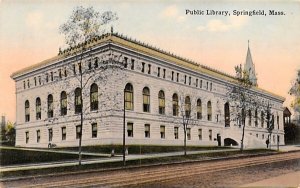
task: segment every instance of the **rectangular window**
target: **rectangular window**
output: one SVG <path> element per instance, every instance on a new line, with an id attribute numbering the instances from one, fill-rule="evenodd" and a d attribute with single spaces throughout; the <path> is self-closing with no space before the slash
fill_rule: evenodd
<path id="1" fill-rule="evenodd" d="M 262 134 L 262 139 L 264 139 L 264 134 Z"/>
<path id="2" fill-rule="evenodd" d="M 162 139 L 166 138 L 165 137 L 165 126 L 160 126 L 160 134 Z"/>
<path id="3" fill-rule="evenodd" d="M 150 124 L 145 124 L 145 138 L 150 138 Z"/>
<path id="4" fill-rule="evenodd" d="M 127 123 L 127 136 L 129 137 L 133 137 L 133 123 Z"/>
<path id="5" fill-rule="evenodd" d="M 64 76 L 67 77 L 67 70 L 68 69 L 64 68 Z"/>
<path id="6" fill-rule="evenodd" d="M 62 140 L 66 140 L 66 127 L 63 127 L 61 128 L 62 132 Z"/>
<path id="7" fill-rule="evenodd" d="M 212 91 L 212 83 L 210 83 L 210 91 Z"/>
<path id="8" fill-rule="evenodd" d="M 191 140 L 191 129 L 189 128 L 186 129 L 187 136 L 187 140 Z"/>
<path id="9" fill-rule="evenodd" d="M 212 141 L 212 130 L 209 130 L 209 141 Z"/>
<path id="10" fill-rule="evenodd" d="M 88 62 L 88 69 L 91 70 L 92 68 L 92 63 L 90 59 Z"/>
<path id="11" fill-rule="evenodd" d="M 200 88 L 202 88 L 203 81 L 201 79 L 200 82 Z"/>
<path id="12" fill-rule="evenodd" d="M 23 81 L 23 88 L 26 89 L 26 83 L 27 82 Z"/>
<path id="13" fill-rule="evenodd" d="M 82 72 L 82 68 L 81 63 L 78 63 L 78 68 L 80 75 Z"/>
<path id="14" fill-rule="evenodd" d="M 62 73 L 61 69 L 58 69 L 59 74 L 59 78 L 62 78 Z"/>
<path id="15" fill-rule="evenodd" d="M 35 76 L 34 78 L 34 84 L 36 87 L 37 84 L 37 80 Z"/>
<path id="16" fill-rule="evenodd" d="M 76 128 L 76 139 L 80 139 L 81 133 L 81 125 L 77 125 Z"/>
<path id="17" fill-rule="evenodd" d="M 166 73 L 166 69 L 163 69 L 163 78 L 165 78 Z"/>
<path id="18" fill-rule="evenodd" d="M 258 138 L 258 134 L 256 134 L 257 139 Z"/>
<path id="19" fill-rule="evenodd" d="M 92 123 L 92 138 L 96 138 L 97 136 L 97 123 Z"/>
<path id="20" fill-rule="evenodd" d="M 29 131 L 25 132 L 26 140 L 26 145 L 29 141 L 29 132 L 27 132 Z"/>
<path id="21" fill-rule="evenodd" d="M 73 73 L 75 76 L 76 72 L 76 67 L 74 63 L 73 65 Z"/>
<path id="22" fill-rule="evenodd" d="M 41 85 L 41 76 L 38 76 L 39 85 Z"/>
<path id="23" fill-rule="evenodd" d="M 158 67 L 157 77 L 160 77 L 160 67 Z"/>
<path id="24" fill-rule="evenodd" d="M 179 82 L 179 73 L 177 73 L 176 83 L 177 82 Z"/>
<path id="25" fill-rule="evenodd" d="M 37 130 L 37 143 L 41 142 L 40 141 L 40 130 Z"/>
<path id="26" fill-rule="evenodd" d="M 148 74 L 151 74 L 151 66 L 152 65 L 148 64 Z"/>
<path id="27" fill-rule="evenodd" d="M 184 80 L 184 84 L 186 84 L 187 78 L 187 76 L 185 74 Z"/>
<path id="28" fill-rule="evenodd" d="M 174 127 L 174 135 L 175 139 L 178 139 L 178 134 L 179 136 L 178 131 L 178 127 Z"/>
<path id="29" fill-rule="evenodd" d="M 189 77 L 189 85 L 191 85 L 191 77 Z"/>
<path id="30" fill-rule="evenodd" d="M 174 81 L 174 71 L 172 71 L 171 76 L 171 80 Z"/>
<path id="31" fill-rule="evenodd" d="M 128 58 L 126 57 L 124 57 L 124 68 L 127 68 L 128 64 Z"/>
<path id="32" fill-rule="evenodd" d="M 197 88 L 198 86 L 198 79 L 196 79 L 196 84 L 195 84 Z"/>
<path id="33" fill-rule="evenodd" d="M 131 59 L 131 70 L 134 70 L 134 59 Z"/>
<path id="34" fill-rule="evenodd" d="M 146 63 L 142 62 L 142 67 L 141 72 L 144 73 L 145 69 L 145 64 Z"/>
<path id="35" fill-rule="evenodd" d="M 30 82 L 28 78 L 27 83 L 27 87 L 30 88 Z"/>
<path id="36" fill-rule="evenodd" d="M 202 129 L 198 129 L 198 134 L 199 140 L 202 140 Z"/>
<path id="37" fill-rule="evenodd" d="M 48 128 L 48 138 L 49 142 L 52 142 L 53 136 L 53 131 L 51 127 L 49 130 Z"/>
<path id="38" fill-rule="evenodd" d="M 50 77 L 52 82 L 54 80 L 53 76 L 53 72 L 50 72 Z"/>
<path id="39" fill-rule="evenodd" d="M 48 84 L 49 80 L 49 76 L 47 72 L 46 74 L 46 81 Z"/>
<path id="40" fill-rule="evenodd" d="M 207 81 L 206 84 L 206 88 L 208 91 L 209 85 L 208 87 L 209 83 Z"/>

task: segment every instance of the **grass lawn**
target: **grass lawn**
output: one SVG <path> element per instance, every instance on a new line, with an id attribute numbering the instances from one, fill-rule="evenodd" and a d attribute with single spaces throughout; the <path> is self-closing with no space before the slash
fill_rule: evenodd
<path id="1" fill-rule="evenodd" d="M 183 155 L 179 156 L 163 157 L 143 159 L 127 160 L 126 163 L 126 167 L 138 167 L 148 165 L 159 165 L 176 163 L 181 162 L 185 162 L 200 161 L 210 159 L 214 159 L 226 157 L 246 157 L 250 155 L 254 155 L 258 154 L 261 155 L 265 155 L 271 153 L 277 153 L 273 150 L 259 149 L 255 149 L 253 150 L 246 150 L 242 152 L 238 151 L 222 151 L 215 153 L 208 153 L 196 154 L 184 156 Z M 13 171 L 2 173 L 0 173 L 0 177 L 8 177 L 27 176 L 31 176 L 47 174 L 66 173 L 75 173 L 79 172 L 82 173 L 83 171 L 90 170 L 100 171 L 105 170 L 118 169 L 123 168 L 123 161 L 116 161 L 118 162 L 113 162 L 90 164 L 85 164 L 80 166 L 76 165 L 72 166 L 60 167 L 42 169 L 28 170 L 17 171 Z"/>
<path id="2" fill-rule="evenodd" d="M 36 151 L 24 150 L 17 148 L 0 148 L 0 164 L 1 166 L 10 165 L 22 164 L 31 163 L 45 162 L 62 161 L 76 159 L 78 159 L 78 154 L 71 154 L 59 153 L 43 151 Z M 90 156 L 82 155 L 83 159 L 94 157 L 95 158 L 94 156 Z"/>
<path id="3" fill-rule="evenodd" d="M 145 145 L 128 145 L 128 153 L 131 154 L 143 154 L 156 153 L 173 152 L 184 151 L 184 150 L 183 146 L 165 146 Z M 95 146 L 83 146 L 82 149 L 83 152 L 102 153 L 107 153 L 107 154 L 111 153 L 112 149 L 114 149 L 116 154 L 122 154 L 122 145 L 97 145 Z M 187 151 L 194 151 L 209 150 L 213 150 L 230 149 L 230 147 L 207 146 L 187 146 Z M 60 150 L 78 151 L 78 147 L 70 147 L 66 148 L 54 148 Z"/>

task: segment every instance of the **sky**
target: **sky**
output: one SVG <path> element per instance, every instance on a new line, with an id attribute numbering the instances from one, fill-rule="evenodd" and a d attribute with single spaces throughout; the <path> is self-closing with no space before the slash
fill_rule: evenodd
<path id="1" fill-rule="evenodd" d="M 280 95 L 286 97 L 285 106 L 289 106 L 291 99 L 288 93 L 292 81 L 296 76 L 296 72 L 300 67 L 300 0 L 270 1 L 216 1 L 198 1 L 194 0 L 178 1 L 153 1 L 145 0 L 137 1 L 133 0 L 129 1 L 114 0 L 104 1 L 40 0 L 0 0 L 0 114 L 5 114 L 7 119 L 14 122 L 16 109 L 15 82 L 9 77 L 13 72 L 57 55 L 60 47 L 65 47 L 64 38 L 59 32 L 59 26 L 66 21 L 76 6 L 93 6 L 95 10 L 101 12 L 109 10 L 116 12 L 119 18 L 113 25 L 114 31 L 173 53 L 221 71 L 234 75 L 234 66 L 245 63 L 248 44 L 248 39 L 260 87 Z M 229 11 L 230 16 L 218 15 L 194 15 L 186 14 L 186 10 L 215 11 Z M 245 15 L 239 16 L 233 15 L 233 10 L 244 11 L 265 11 L 266 15 L 249 16 Z M 285 15 L 269 15 L 269 10 L 280 11 Z"/>

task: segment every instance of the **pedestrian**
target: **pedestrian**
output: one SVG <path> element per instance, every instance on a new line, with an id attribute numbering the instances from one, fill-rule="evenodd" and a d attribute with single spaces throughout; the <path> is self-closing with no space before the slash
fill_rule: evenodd
<path id="1" fill-rule="evenodd" d="M 269 145 L 269 139 L 267 139 L 266 141 L 267 149 Z"/>

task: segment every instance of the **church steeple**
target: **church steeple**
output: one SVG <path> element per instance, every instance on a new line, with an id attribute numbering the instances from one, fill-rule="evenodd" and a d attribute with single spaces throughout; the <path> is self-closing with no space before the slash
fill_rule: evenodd
<path id="1" fill-rule="evenodd" d="M 244 67 L 244 71 L 246 71 L 249 75 L 250 81 L 251 81 L 253 85 L 257 86 L 257 79 L 255 70 L 255 66 L 253 62 L 250 50 L 249 43 L 249 39 L 248 42 L 248 48 L 247 52 L 246 61 Z"/>

